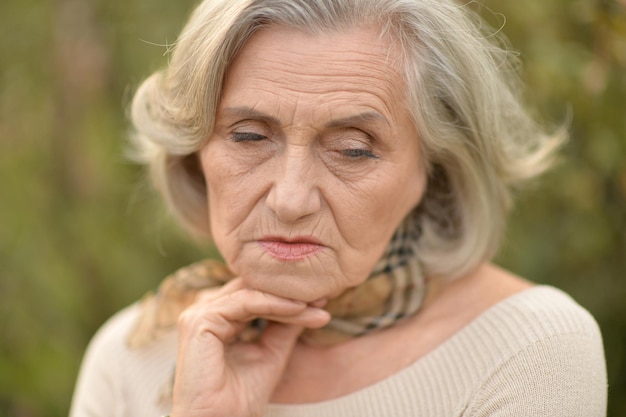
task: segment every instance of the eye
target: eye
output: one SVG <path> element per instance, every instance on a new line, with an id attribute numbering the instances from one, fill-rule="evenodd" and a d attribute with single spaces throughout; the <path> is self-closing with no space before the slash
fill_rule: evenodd
<path id="1" fill-rule="evenodd" d="M 372 136 L 358 129 L 351 128 L 334 132 L 330 134 L 326 137 L 326 143 L 329 149 L 332 150 L 337 157 L 348 162 L 353 162 L 370 159 L 378 159 L 379 157 L 375 150 L 375 141 Z"/>
<path id="2" fill-rule="evenodd" d="M 261 141 L 265 139 L 267 139 L 267 137 L 263 135 L 251 132 L 235 132 L 231 134 L 231 138 L 230 139 L 234 142 L 256 142 Z"/>
<path id="3" fill-rule="evenodd" d="M 370 151 L 365 149 L 346 149 L 339 151 L 342 156 L 349 159 L 360 159 L 364 158 L 375 159 L 380 158 Z"/>

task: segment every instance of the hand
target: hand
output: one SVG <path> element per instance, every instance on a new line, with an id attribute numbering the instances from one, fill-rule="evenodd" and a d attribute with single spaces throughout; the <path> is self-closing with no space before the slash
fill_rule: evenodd
<path id="1" fill-rule="evenodd" d="M 238 277 L 221 288 L 203 291 L 195 303 L 182 313 L 179 320 L 179 346 L 174 389 L 172 417 L 254 417 L 262 415 L 281 376 L 297 339 L 304 327 L 317 328 L 324 326 L 330 319 L 328 312 L 299 301 L 290 300 L 248 288 Z M 264 318 L 269 322 L 256 343 L 245 343 L 237 340 L 237 336 L 252 319 Z"/>

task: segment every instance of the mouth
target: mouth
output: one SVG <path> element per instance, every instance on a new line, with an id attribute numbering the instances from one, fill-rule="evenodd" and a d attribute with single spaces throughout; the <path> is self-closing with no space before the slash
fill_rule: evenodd
<path id="1" fill-rule="evenodd" d="M 324 246 L 320 241 L 312 237 L 302 236 L 288 238 L 277 236 L 265 236 L 258 240 L 258 242 L 265 252 L 277 260 L 286 261 L 299 261 L 311 256 L 322 250 Z"/>

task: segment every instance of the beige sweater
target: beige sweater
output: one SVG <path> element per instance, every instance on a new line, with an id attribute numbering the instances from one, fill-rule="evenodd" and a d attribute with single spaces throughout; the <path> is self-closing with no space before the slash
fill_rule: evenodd
<path id="1" fill-rule="evenodd" d="M 537 286 L 512 296 L 489 309 L 433 351 L 407 368 L 371 386 L 340 398 L 320 403 L 297 405 L 269 405 L 267 417 L 400 416 L 432 417 L 455 416 L 506 416 L 597 417 L 606 415 L 607 389 L 605 362 L 600 332 L 594 319 L 567 295 L 553 287 Z M 135 351 L 128 350 L 124 341 L 137 316 L 137 306 L 131 306 L 108 321 L 93 339 L 85 356 L 72 404 L 70 417 L 157 417 L 168 414 L 168 405 L 158 401 L 163 388 L 169 386 L 175 365 L 176 337 L 175 331 L 147 348 Z M 405 348 L 410 349 L 410 340 Z"/>

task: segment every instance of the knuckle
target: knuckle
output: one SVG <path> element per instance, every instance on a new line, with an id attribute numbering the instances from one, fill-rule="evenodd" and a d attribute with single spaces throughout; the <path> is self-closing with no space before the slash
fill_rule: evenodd
<path id="1" fill-rule="evenodd" d="M 196 308 L 192 306 L 182 311 L 178 318 L 177 323 L 179 329 L 188 329 L 193 327 L 193 323 L 197 321 L 197 315 Z"/>
<path id="2" fill-rule="evenodd" d="M 218 290 L 215 288 L 212 288 L 208 289 L 204 289 L 199 291 L 196 296 L 196 303 L 199 303 L 208 302 L 215 298 Z"/>
<path id="3" fill-rule="evenodd" d="M 195 337 L 199 335 L 207 335 L 216 336 L 221 333 L 230 326 L 229 322 L 218 311 L 213 308 L 201 308 L 191 307 L 181 313 L 178 319 L 178 329 L 182 339 L 191 337 Z"/>

